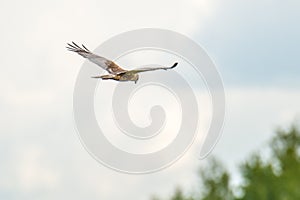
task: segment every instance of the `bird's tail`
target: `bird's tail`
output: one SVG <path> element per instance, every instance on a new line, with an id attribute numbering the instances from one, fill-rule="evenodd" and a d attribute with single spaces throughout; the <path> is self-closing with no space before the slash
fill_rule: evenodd
<path id="1" fill-rule="evenodd" d="M 108 74 L 108 75 L 94 76 L 90 78 L 101 78 L 103 80 L 114 79 L 115 75 Z"/>

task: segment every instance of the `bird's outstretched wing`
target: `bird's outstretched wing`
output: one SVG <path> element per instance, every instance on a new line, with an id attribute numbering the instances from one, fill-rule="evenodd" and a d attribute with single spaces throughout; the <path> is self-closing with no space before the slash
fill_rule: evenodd
<path id="1" fill-rule="evenodd" d="M 166 70 L 175 68 L 178 64 L 177 62 L 175 63 L 170 67 L 151 67 L 139 68 L 127 71 L 129 72 L 138 73 L 150 71 L 161 70 Z"/>
<path id="2" fill-rule="evenodd" d="M 122 73 L 128 71 L 126 70 L 125 70 L 120 67 L 112 61 L 98 55 L 94 54 L 83 45 L 81 46 L 83 47 L 78 46 L 76 43 L 72 42 L 72 44 L 69 44 L 68 42 L 68 46 L 66 48 L 71 51 L 75 52 L 92 62 L 99 66 L 107 71 L 112 74 L 117 74 Z"/>

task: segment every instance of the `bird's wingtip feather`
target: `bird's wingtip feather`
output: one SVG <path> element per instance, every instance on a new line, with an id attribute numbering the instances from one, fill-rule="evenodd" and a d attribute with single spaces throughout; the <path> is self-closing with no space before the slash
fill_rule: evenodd
<path id="1" fill-rule="evenodd" d="M 175 68 L 178 64 L 178 62 L 175 62 L 171 68 Z"/>

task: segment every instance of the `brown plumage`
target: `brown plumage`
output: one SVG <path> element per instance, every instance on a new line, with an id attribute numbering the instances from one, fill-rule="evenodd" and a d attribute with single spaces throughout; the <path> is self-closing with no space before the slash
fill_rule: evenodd
<path id="1" fill-rule="evenodd" d="M 100 78 L 103 80 L 107 80 L 109 79 L 119 81 L 134 81 L 135 83 L 138 81 L 139 77 L 138 73 L 150 71 L 161 70 L 165 70 L 172 69 L 176 67 L 178 63 L 174 63 L 171 67 L 163 67 L 143 68 L 139 68 L 131 70 L 126 70 L 122 68 L 112 61 L 105 58 L 101 56 L 95 54 L 90 51 L 83 45 L 82 46 L 82 47 L 78 46 L 76 43 L 72 42 L 72 44 L 68 44 L 67 49 L 71 51 L 75 52 L 92 62 L 99 66 L 108 72 L 110 74 L 98 76 L 91 77 L 94 78 Z"/>

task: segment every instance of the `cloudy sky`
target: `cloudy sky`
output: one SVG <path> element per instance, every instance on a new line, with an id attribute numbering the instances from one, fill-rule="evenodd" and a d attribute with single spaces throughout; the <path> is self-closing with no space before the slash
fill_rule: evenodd
<path id="1" fill-rule="evenodd" d="M 0 84 L 1 92 L 0 105 L 1 111 L 0 154 L 0 199 L 136 199 L 147 200 L 153 193 L 166 198 L 177 185 L 190 189 L 196 186 L 196 169 L 203 163 L 192 156 L 185 156 L 169 168 L 153 174 L 141 175 L 131 175 L 119 173 L 102 166 L 87 153 L 80 142 L 74 125 L 72 105 L 73 90 L 76 78 L 84 59 L 65 51 L 65 42 L 76 41 L 86 44 L 90 49 L 94 49 L 100 44 L 113 36 L 126 31 L 141 28 L 161 28 L 173 30 L 186 35 L 201 45 L 215 62 L 222 76 L 226 92 L 226 122 L 222 136 L 213 153 L 220 158 L 231 171 L 250 153 L 265 145 L 278 126 L 285 127 L 299 117 L 300 107 L 300 58 L 298 49 L 300 45 L 300 27 L 298 23 L 300 5 L 299 1 L 293 0 L 282 1 L 276 0 L 249 1 L 193 0 L 140 1 L 136 0 L 122 1 L 83 1 L 57 0 L 44 2 L 34 0 L 1 2 L 0 12 L 1 36 Z"/>

